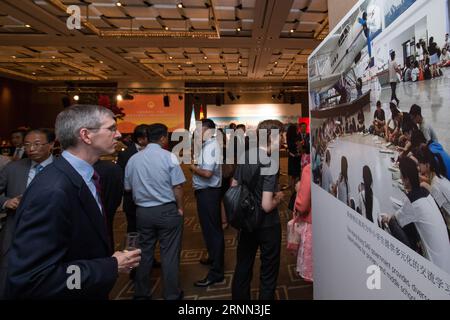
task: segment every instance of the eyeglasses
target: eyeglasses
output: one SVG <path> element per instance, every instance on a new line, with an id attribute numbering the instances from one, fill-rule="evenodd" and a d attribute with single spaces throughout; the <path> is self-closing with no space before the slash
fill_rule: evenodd
<path id="1" fill-rule="evenodd" d="M 117 132 L 118 129 L 116 124 L 115 124 L 111 126 L 106 128 L 101 127 L 97 128 L 88 128 L 86 129 L 92 130 L 96 130 L 105 129 L 111 131 L 113 133 Z"/>
<path id="2" fill-rule="evenodd" d="M 30 149 L 32 147 L 37 148 L 35 149 L 42 147 L 44 145 L 50 144 L 48 142 L 46 143 L 35 142 L 33 143 L 24 143 L 24 147 L 27 149 Z"/>

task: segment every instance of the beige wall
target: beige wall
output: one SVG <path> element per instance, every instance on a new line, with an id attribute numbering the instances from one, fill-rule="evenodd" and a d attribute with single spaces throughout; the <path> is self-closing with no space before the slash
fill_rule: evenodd
<path id="1" fill-rule="evenodd" d="M 339 22 L 349 11 L 358 1 L 359 0 L 328 0 L 329 23 L 330 27 L 330 32 Z"/>

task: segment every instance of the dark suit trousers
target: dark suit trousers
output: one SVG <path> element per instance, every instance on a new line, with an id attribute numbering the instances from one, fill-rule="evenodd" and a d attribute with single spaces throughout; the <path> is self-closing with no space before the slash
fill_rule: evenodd
<path id="1" fill-rule="evenodd" d="M 221 188 L 208 188 L 206 189 L 196 190 L 195 193 L 197 201 L 197 209 L 200 223 L 205 244 L 206 245 L 209 257 L 213 262 L 212 266 L 208 274 L 208 279 L 213 280 L 218 280 L 224 278 L 224 248 L 225 250 L 224 237 L 221 219 Z"/>
<path id="2" fill-rule="evenodd" d="M 140 264 L 136 271 L 135 280 L 135 291 L 134 295 L 136 298 L 151 297 L 150 278 L 150 273 L 154 259 L 154 250 L 157 239 L 159 240 L 161 256 L 161 269 L 163 277 L 164 287 L 164 299 L 169 300 L 178 299 L 180 294 L 179 287 L 179 272 L 181 245 L 183 225 L 183 217 L 179 215 L 175 202 L 164 205 L 146 208 L 138 206 L 136 214 L 137 222 L 137 232 L 141 234 L 140 245 L 142 251 Z"/>
<path id="3" fill-rule="evenodd" d="M 279 224 L 269 227 L 261 228 L 253 232 L 249 232 L 241 231 L 239 235 L 239 240 L 237 250 L 236 266 L 232 286 L 232 300 L 250 300 L 251 296 L 250 293 L 253 270 L 256 255 L 258 247 L 260 248 L 260 257 L 261 261 L 259 299 L 262 300 L 273 300 L 275 297 L 275 293 L 279 271 L 280 261 L 281 239 L 281 226 Z"/>

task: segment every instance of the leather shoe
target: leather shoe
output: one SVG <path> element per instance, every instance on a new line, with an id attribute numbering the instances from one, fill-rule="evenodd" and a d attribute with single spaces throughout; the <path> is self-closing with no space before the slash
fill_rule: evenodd
<path id="1" fill-rule="evenodd" d="M 213 260 L 209 258 L 202 258 L 199 260 L 200 264 L 207 265 L 211 265 L 213 264 Z"/>
<path id="2" fill-rule="evenodd" d="M 221 282 L 225 279 L 223 277 L 219 279 L 213 280 L 207 278 L 209 277 L 206 277 L 206 278 L 195 282 L 194 285 L 194 286 L 199 287 L 207 287 L 215 283 Z"/>

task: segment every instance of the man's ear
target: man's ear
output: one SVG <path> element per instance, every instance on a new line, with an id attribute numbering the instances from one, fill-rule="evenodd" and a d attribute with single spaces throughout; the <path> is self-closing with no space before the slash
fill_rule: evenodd
<path id="1" fill-rule="evenodd" d="M 86 128 L 81 128 L 79 131 L 79 138 L 85 143 L 89 145 L 93 142 L 92 141 L 90 135 L 90 131 Z"/>

